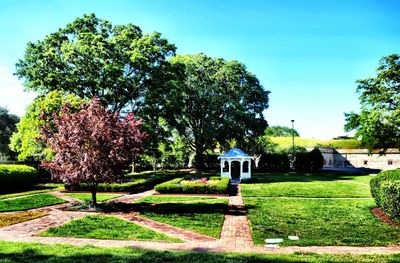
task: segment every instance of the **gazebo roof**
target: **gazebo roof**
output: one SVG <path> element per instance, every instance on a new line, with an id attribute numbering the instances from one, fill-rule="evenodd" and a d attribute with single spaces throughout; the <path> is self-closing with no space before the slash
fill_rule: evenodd
<path id="1" fill-rule="evenodd" d="M 241 150 L 242 149 L 237 148 L 233 148 L 228 151 L 228 152 L 223 155 L 218 157 L 218 159 L 225 158 L 253 158 Z"/>

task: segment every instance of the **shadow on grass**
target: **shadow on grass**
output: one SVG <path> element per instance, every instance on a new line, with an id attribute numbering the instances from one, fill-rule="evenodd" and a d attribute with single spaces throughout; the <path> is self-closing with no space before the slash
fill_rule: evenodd
<path id="1" fill-rule="evenodd" d="M 116 202 L 114 203 L 102 203 L 98 204 L 97 211 L 107 213 L 119 212 L 123 212 L 127 213 L 132 212 L 153 213 L 158 214 L 186 214 L 191 213 L 202 214 L 206 214 L 225 213 L 228 207 L 226 203 L 209 203 L 205 202 L 193 203 L 161 203 L 157 204 L 145 203 L 121 203 Z M 77 204 L 77 207 L 72 208 L 75 211 L 85 211 L 87 204 Z"/>
<path id="2" fill-rule="evenodd" d="M 39 248 L 35 249 L 26 249 L 21 252 L 0 252 L 0 262 L 72 262 L 132 262 L 154 263 L 163 262 L 184 262 L 197 263 L 212 262 L 216 263 L 229 262 L 236 262 L 234 263 L 247 262 L 251 263 L 260 262 L 276 262 L 280 263 L 297 262 L 309 262 L 308 260 L 317 258 L 317 255 L 310 254 L 306 257 L 298 255 L 246 255 L 223 253 L 213 253 L 204 251 L 171 252 L 173 251 L 160 251 L 133 249 L 124 248 L 111 252 L 107 249 L 103 252 L 98 248 L 84 249 L 84 251 L 73 247 L 69 247 L 66 252 L 64 247 L 61 251 L 55 250 L 50 253 L 41 251 Z"/>

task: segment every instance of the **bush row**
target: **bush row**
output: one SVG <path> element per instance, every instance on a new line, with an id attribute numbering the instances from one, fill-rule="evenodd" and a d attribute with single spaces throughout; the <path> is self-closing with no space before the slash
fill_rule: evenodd
<path id="1" fill-rule="evenodd" d="M 387 201 L 395 199 L 395 195 L 394 190 L 397 187 L 393 186 L 400 183 L 400 170 L 390 170 L 381 172 L 375 177 L 370 181 L 370 186 L 371 194 L 375 201 L 378 206 L 384 208 L 384 201 L 388 202 Z M 391 206 L 387 202 L 385 206 Z M 389 197 L 386 195 L 392 195 Z M 400 195 L 396 197 L 398 198 L 400 197 Z M 400 199 L 397 200 L 400 201 Z"/>
<path id="2" fill-rule="evenodd" d="M 227 194 L 228 192 L 229 183 L 230 179 L 228 178 L 220 178 L 216 179 L 212 178 L 211 180 L 220 180 L 217 184 L 212 185 L 206 184 L 189 184 L 183 185 L 179 183 L 185 178 L 177 178 L 172 180 L 159 184 L 154 188 L 157 192 L 164 193 L 174 193 L 197 194 Z"/>
<path id="3" fill-rule="evenodd" d="M 312 150 L 313 151 L 302 153 L 297 153 L 296 156 L 294 164 L 295 169 L 299 171 L 316 171 L 322 168 L 323 166 L 323 162 L 324 160 L 322 154 L 319 149 L 316 148 Z"/>
<path id="4" fill-rule="evenodd" d="M 160 183 L 164 182 L 178 176 L 182 176 L 182 173 L 162 172 L 147 174 L 129 174 L 125 177 L 132 179 L 132 181 L 121 183 L 110 183 L 112 184 L 100 183 L 98 186 L 98 192 L 126 192 L 135 193 L 152 189 L 156 185 Z M 65 190 L 82 191 L 89 191 L 91 190 L 89 185 L 85 183 L 81 183 L 80 185 L 71 185 L 65 184 Z"/>
<path id="5" fill-rule="evenodd" d="M 285 154 L 263 154 L 260 158 L 257 168 L 254 168 L 254 172 L 259 172 L 278 171 L 284 171 L 289 170 L 290 166 L 289 159 L 287 155 Z"/>
<path id="6" fill-rule="evenodd" d="M 32 167 L 25 165 L 18 165 L 0 164 L 0 190 L 22 189 L 32 187 L 36 183 L 37 173 L 36 169 Z"/>

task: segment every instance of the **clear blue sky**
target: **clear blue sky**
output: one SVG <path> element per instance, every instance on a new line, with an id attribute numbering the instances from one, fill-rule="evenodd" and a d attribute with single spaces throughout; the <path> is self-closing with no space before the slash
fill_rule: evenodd
<path id="1" fill-rule="evenodd" d="M 0 106 L 7 106 L 9 110 L 19 115 L 23 114 L 25 106 L 32 101 L 34 94 L 22 93 L 21 81 L 17 81 L 12 75 L 16 61 L 23 56 L 27 41 L 36 41 L 64 26 L 78 16 L 94 12 L 99 17 L 110 21 L 114 24 L 133 23 L 141 27 L 144 32 L 158 31 L 177 46 L 179 54 L 204 52 L 208 55 L 242 62 L 259 78 L 265 89 L 270 90 L 270 107 L 266 112 L 266 117 L 270 125 L 290 125 L 290 120 L 295 118 L 295 126 L 303 137 L 329 138 L 343 134 L 344 112 L 358 110 L 359 106 L 355 80 L 373 76 L 379 60 L 382 56 L 399 52 L 400 34 L 400 1 L 370 0 L 357 1 L 289 0 L 262 1 L 170 0 L 84 1 L 80 0 L 50 1 L 34 1 L 0 0 Z"/>

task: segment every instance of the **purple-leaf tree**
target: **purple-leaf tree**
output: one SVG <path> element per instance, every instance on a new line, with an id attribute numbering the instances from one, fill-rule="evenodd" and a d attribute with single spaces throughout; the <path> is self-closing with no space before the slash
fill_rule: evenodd
<path id="1" fill-rule="evenodd" d="M 73 113 L 70 104 L 64 104 L 61 110 L 61 114 L 57 114 L 53 115 L 54 120 L 52 124 L 42 127 L 41 132 L 43 138 L 50 146 L 55 153 L 54 159 L 50 162 L 44 162 L 42 165 L 49 168 L 54 176 L 66 183 L 72 184 L 87 183 L 91 189 L 93 205 L 97 206 L 96 197 L 97 188 L 99 183 L 112 183 L 121 172 L 123 167 L 131 162 L 133 156 L 142 150 L 141 144 L 147 133 L 140 131 L 141 125 L 141 120 L 136 120 L 132 113 L 123 118 L 117 113 L 113 113 L 109 110 L 103 107 L 98 99 L 93 99 L 90 103 L 82 105 L 81 111 Z M 41 116 L 46 119 L 49 116 Z"/>

